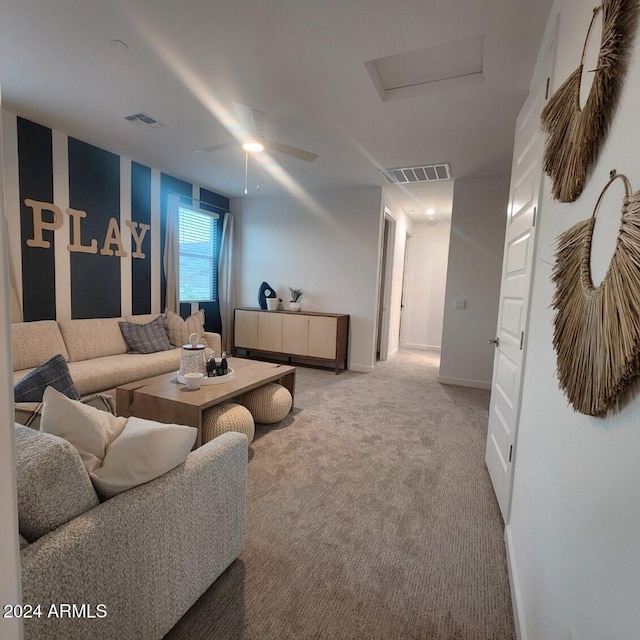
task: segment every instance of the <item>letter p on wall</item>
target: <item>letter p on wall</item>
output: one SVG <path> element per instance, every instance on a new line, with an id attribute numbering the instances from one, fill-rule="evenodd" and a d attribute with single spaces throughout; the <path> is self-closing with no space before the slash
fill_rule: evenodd
<path id="1" fill-rule="evenodd" d="M 51 203 L 37 201 L 29 199 L 25 199 L 25 205 L 33 209 L 33 239 L 26 239 L 26 245 L 32 247 L 49 248 L 51 243 L 43 239 L 43 230 L 48 230 L 53 231 L 60 228 L 63 223 L 63 214 L 59 207 Z M 49 222 L 43 220 L 43 211 L 48 211 L 53 213 L 53 221 Z"/>

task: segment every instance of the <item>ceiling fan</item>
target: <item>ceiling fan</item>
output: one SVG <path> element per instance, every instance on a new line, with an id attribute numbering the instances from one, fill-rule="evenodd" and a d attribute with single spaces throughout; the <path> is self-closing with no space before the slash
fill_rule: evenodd
<path id="1" fill-rule="evenodd" d="M 237 118 L 243 138 L 247 137 L 242 144 L 242 148 L 248 152 L 259 152 L 263 150 L 279 152 L 304 161 L 312 162 L 317 158 L 317 154 L 276 141 L 263 138 L 263 132 L 265 113 L 242 103 L 233 102 Z M 235 146 L 239 142 L 233 141 L 195 150 L 199 153 L 206 153 Z"/>

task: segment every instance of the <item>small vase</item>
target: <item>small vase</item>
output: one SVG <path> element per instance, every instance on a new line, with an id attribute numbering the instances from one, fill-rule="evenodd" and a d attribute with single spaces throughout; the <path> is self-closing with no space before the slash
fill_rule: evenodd
<path id="1" fill-rule="evenodd" d="M 289 304 L 289 310 L 293 312 L 296 312 L 300 311 L 301 305 L 299 302 L 295 302 L 291 301 Z"/>

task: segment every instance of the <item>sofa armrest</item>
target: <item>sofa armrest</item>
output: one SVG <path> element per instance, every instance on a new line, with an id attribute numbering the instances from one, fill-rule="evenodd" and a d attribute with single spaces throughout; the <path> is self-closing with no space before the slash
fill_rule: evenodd
<path id="1" fill-rule="evenodd" d="M 88 603 L 95 609 L 98 604 L 106 605 L 107 616 L 101 619 L 72 618 L 64 620 L 44 617 L 25 621 L 25 639 L 111 637 L 161 638 L 238 555 L 243 546 L 246 518 L 247 440 L 244 435 L 231 432 L 222 435 L 189 454 L 185 462 L 163 476 L 114 497 L 27 546 L 21 553 L 23 602 L 47 606 L 51 603 Z"/>
<path id="2" fill-rule="evenodd" d="M 222 353 L 222 348 L 221 335 L 217 333 L 211 332 L 204 332 L 202 337 L 206 345 L 207 346 L 215 351 L 218 356 Z"/>

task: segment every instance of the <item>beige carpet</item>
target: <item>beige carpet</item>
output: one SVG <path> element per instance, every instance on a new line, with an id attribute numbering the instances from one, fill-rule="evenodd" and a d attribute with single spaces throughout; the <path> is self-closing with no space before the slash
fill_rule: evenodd
<path id="1" fill-rule="evenodd" d="M 484 463 L 489 392 L 437 384 L 438 354 L 403 350 L 389 361 L 379 364 L 371 375 L 347 372 L 337 376 L 328 371 L 298 368 L 295 411 L 275 429 L 258 425 L 249 467 L 248 526 L 244 552 L 166 636 L 170 640 L 205 639 L 466 640 L 479 639 L 510 640 L 515 638 L 503 539 L 503 526 Z"/>

